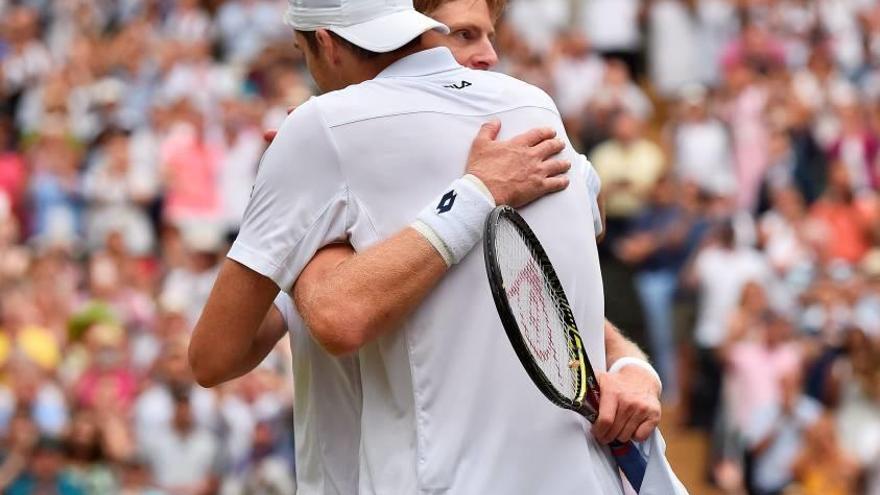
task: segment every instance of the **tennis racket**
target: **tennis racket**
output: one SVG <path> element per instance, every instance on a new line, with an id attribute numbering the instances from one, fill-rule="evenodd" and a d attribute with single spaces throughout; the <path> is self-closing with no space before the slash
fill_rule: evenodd
<path id="1" fill-rule="evenodd" d="M 549 258 L 528 224 L 513 208 L 503 206 L 495 209 L 487 220 L 484 241 L 485 263 L 493 297 L 504 328 L 516 354 L 530 377 L 542 393 L 557 406 L 577 412 L 593 423 L 598 416 L 600 393 L 598 382 L 587 355 L 569 303 Z M 636 491 L 640 489 L 646 468 L 646 461 L 634 443 L 612 442 L 609 447 L 621 470 Z"/>

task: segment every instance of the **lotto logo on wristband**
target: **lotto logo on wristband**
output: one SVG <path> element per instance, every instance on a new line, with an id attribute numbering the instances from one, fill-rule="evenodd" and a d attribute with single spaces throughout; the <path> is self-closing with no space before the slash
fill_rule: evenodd
<path id="1" fill-rule="evenodd" d="M 446 213 L 450 211 L 454 205 L 457 195 L 455 191 L 451 190 L 442 197 L 440 202 L 437 207 L 437 213 L 440 214 Z"/>

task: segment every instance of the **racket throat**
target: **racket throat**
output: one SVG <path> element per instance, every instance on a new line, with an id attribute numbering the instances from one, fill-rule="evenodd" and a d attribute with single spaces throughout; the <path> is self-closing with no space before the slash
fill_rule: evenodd
<path id="1" fill-rule="evenodd" d="M 598 411 L 594 407 L 590 405 L 589 401 L 583 401 L 583 402 L 576 404 L 576 411 L 587 419 L 591 423 L 595 423 L 598 417 Z"/>

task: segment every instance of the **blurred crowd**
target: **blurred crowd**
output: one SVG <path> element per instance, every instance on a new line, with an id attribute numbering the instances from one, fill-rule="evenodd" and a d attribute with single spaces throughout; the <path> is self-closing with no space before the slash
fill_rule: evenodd
<path id="1" fill-rule="evenodd" d="M 712 446 L 704 476 L 730 494 L 880 494 L 880 0 L 513 0 L 497 29 L 498 69 L 537 85 L 555 97 L 575 146 L 588 155 L 603 181 L 608 219 L 601 250 L 608 317 L 644 345 L 664 379 L 664 394 L 689 427 L 706 432 Z M 264 145 L 263 130 L 277 127 L 288 111 L 315 91 L 282 18 L 285 0 L 0 0 L 0 492 L 12 494 L 288 494 L 294 492 L 289 349 L 284 342 L 256 372 L 211 392 L 195 386 L 186 361 L 187 340 L 247 202 Z"/>
<path id="2" fill-rule="evenodd" d="M 518 1 L 511 6 L 507 24 L 498 34 L 504 69 L 553 93 L 573 139 L 590 158 L 603 181 L 608 219 L 601 251 L 606 290 L 606 315 L 645 345 L 664 380 L 665 399 L 680 411 L 687 426 L 706 432 L 712 445 L 704 476 L 727 493 L 774 494 L 880 494 L 880 118 L 880 2 L 873 0 L 597 0 L 578 2 L 573 24 L 570 1 Z"/>

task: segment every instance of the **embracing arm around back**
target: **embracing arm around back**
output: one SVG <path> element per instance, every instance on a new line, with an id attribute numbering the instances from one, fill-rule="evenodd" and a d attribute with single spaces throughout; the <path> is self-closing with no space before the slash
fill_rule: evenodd
<path id="1" fill-rule="evenodd" d="M 316 340 L 332 353 L 339 355 L 354 352 L 362 345 L 392 327 L 409 313 L 440 280 L 448 265 L 435 246 L 416 230 L 408 228 L 369 250 L 354 257 L 350 247 L 331 244 L 317 253 L 292 282 L 297 282 L 293 291 L 298 303 L 298 308 Z M 256 367 L 283 335 L 285 328 L 281 315 L 271 307 L 281 285 L 288 286 L 285 266 L 273 266 L 273 255 L 255 256 L 244 243 L 234 259 L 246 258 L 264 272 L 276 270 L 274 279 L 231 259 L 225 261 L 193 334 L 189 350 L 190 364 L 198 383 L 210 387 L 244 374 Z M 522 206 L 544 195 L 567 188 L 570 163 L 554 158 L 565 146 L 552 129 L 535 129 L 508 141 L 497 141 L 501 122 L 493 122 L 483 126 L 472 147 L 466 171 L 480 180 L 497 203 Z M 257 224 L 282 225 L 293 216 L 284 214 L 290 196 L 284 189 L 288 158 L 294 147 L 276 142 L 267 152 L 252 203 Z M 288 132 L 301 148 L 310 141 L 321 139 L 314 127 L 302 126 L 305 117 L 300 117 L 298 133 Z M 258 228 L 248 233 L 251 243 L 266 241 Z M 284 241 L 284 233 L 270 232 L 274 240 Z M 314 113 L 313 107 L 299 113 Z M 291 130 L 297 125 L 288 123 Z"/>
<path id="2" fill-rule="evenodd" d="M 371 248 L 355 255 L 348 245 L 331 246 L 324 249 L 309 263 L 296 282 L 293 291 L 297 307 L 316 341 L 333 355 L 343 355 L 355 352 L 364 345 L 398 326 L 424 299 L 439 282 L 449 267 L 448 254 L 441 254 L 442 248 L 411 226 Z M 501 128 L 498 121 L 483 126 L 472 147 L 466 171 L 480 180 L 496 204 L 523 206 L 543 196 L 566 188 L 569 180 L 563 175 L 570 169 L 570 163 L 553 158 L 566 146 L 551 129 L 536 129 L 508 141 L 495 141 Z"/>

